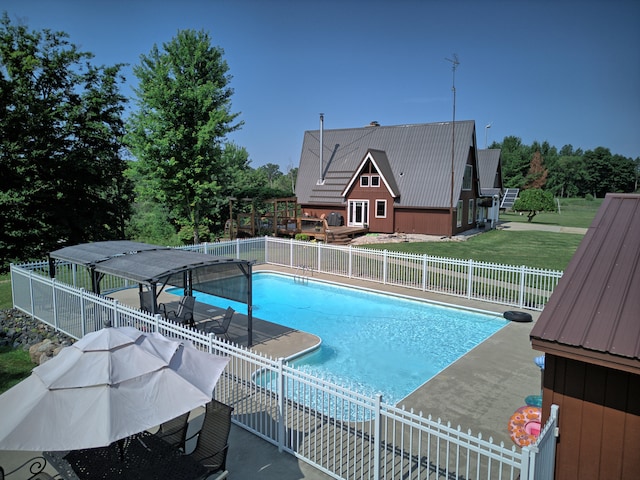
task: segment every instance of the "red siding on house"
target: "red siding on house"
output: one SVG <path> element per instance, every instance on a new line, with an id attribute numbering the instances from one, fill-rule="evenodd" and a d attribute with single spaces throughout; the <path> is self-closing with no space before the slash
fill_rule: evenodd
<path id="1" fill-rule="evenodd" d="M 382 181 L 376 186 L 363 187 L 358 179 L 349 193 L 347 203 L 350 200 L 365 200 L 369 201 L 368 214 L 369 231 L 379 233 L 394 233 L 394 200 L 386 187 Z M 386 217 L 382 218 L 376 218 L 376 200 L 381 200 L 386 201 Z M 345 224 L 347 221 L 347 216 L 345 216 Z"/>
<path id="2" fill-rule="evenodd" d="M 451 226 L 449 220 L 449 210 L 444 210 L 412 208 L 395 209 L 395 215 L 396 231 L 401 233 L 414 234 L 437 235 L 444 236 L 449 234 L 451 230 Z"/>

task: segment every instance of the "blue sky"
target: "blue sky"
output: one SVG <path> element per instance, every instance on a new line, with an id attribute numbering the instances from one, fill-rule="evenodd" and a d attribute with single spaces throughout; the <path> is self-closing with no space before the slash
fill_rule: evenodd
<path id="1" fill-rule="evenodd" d="M 512 134 L 526 143 L 547 141 L 558 148 L 568 144 L 587 150 L 602 146 L 627 157 L 640 157 L 640 3 L 636 0 L 504 0 L 500 1 L 464 0 L 368 0 L 262 0 L 183 0 L 179 1 L 103 0 L 3 0 L 0 11 L 6 11 L 13 22 L 24 22 L 31 30 L 46 28 L 68 32 L 73 43 L 95 54 L 94 64 L 139 63 L 140 54 L 147 54 L 154 44 L 166 43 L 181 29 L 206 30 L 216 46 L 223 48 L 233 81 L 232 109 L 246 124 L 229 138 L 248 150 L 253 168 L 270 162 L 280 165 L 283 172 L 298 165 L 304 130 L 319 129 L 319 113 L 325 113 L 325 129 L 361 127 L 374 120 L 387 125 L 451 121 L 453 113 L 452 64 L 446 60 L 457 54 L 460 63 L 455 75 L 457 120 L 475 120 L 479 148 Z M 137 82 L 129 66 L 123 71 L 130 85 Z M 133 95 L 129 85 L 122 92 Z"/>

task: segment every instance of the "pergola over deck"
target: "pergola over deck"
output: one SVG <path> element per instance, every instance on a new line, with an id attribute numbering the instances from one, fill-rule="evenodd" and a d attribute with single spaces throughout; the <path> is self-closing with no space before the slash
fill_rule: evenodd
<path id="1" fill-rule="evenodd" d="M 89 268 L 91 274 L 92 288 L 95 293 L 100 293 L 100 282 L 106 273 L 138 283 L 140 294 L 145 287 L 152 297 L 151 308 L 153 314 L 157 313 L 157 297 L 167 285 L 183 288 L 185 295 L 190 295 L 195 290 L 247 304 L 248 328 L 248 345 L 252 345 L 252 265 L 249 261 L 215 256 L 143 243 L 122 240 L 89 243 L 66 247 L 49 253 L 51 278 L 55 278 L 55 260 L 64 261 Z"/>

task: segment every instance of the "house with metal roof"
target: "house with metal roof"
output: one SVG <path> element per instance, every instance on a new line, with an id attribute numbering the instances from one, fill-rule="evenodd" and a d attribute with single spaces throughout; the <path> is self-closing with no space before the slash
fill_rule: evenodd
<path id="1" fill-rule="evenodd" d="M 488 223 L 490 227 L 494 227 L 497 223 L 499 219 L 500 201 L 503 195 L 503 187 L 501 149 L 482 149 L 478 151 L 478 170 L 480 193 L 480 199 L 477 204 L 478 210 L 478 219 L 484 223 Z"/>
<path id="2" fill-rule="evenodd" d="M 637 479 L 640 473 L 640 456 L 637 449 L 640 444 L 640 195 L 622 194 L 607 194 L 593 222 L 530 334 L 532 347 L 545 353 L 543 380 L 543 421 L 548 417 L 552 403 L 559 406 L 559 434 L 556 455 L 555 479 Z"/>
<path id="3" fill-rule="evenodd" d="M 387 233 L 413 233 L 435 235 L 454 235 L 476 227 L 477 215 L 477 202 L 480 195 L 475 121 L 463 121 L 390 126 L 381 126 L 375 122 L 363 128 L 337 129 L 324 129 L 321 115 L 320 130 L 305 131 L 299 166 L 295 194 L 304 214 L 313 217 L 327 217 L 332 213 L 343 218 L 343 225 L 350 227 L 367 227 L 370 232 Z"/>

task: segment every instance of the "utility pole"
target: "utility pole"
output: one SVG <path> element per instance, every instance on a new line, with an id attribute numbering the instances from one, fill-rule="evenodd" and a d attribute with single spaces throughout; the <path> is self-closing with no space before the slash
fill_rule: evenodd
<path id="1" fill-rule="evenodd" d="M 454 169 L 455 147 L 455 123 L 456 101 L 455 74 L 457 67 L 459 64 L 457 54 L 453 54 L 453 59 L 446 58 L 446 60 L 452 63 L 453 81 L 452 80 L 453 103 L 452 139 L 451 162 L 451 177 L 450 200 L 450 206 L 449 210 L 450 218 L 450 233 L 449 238 L 451 238 L 454 230 L 453 219 L 453 207 L 454 185 Z"/>

